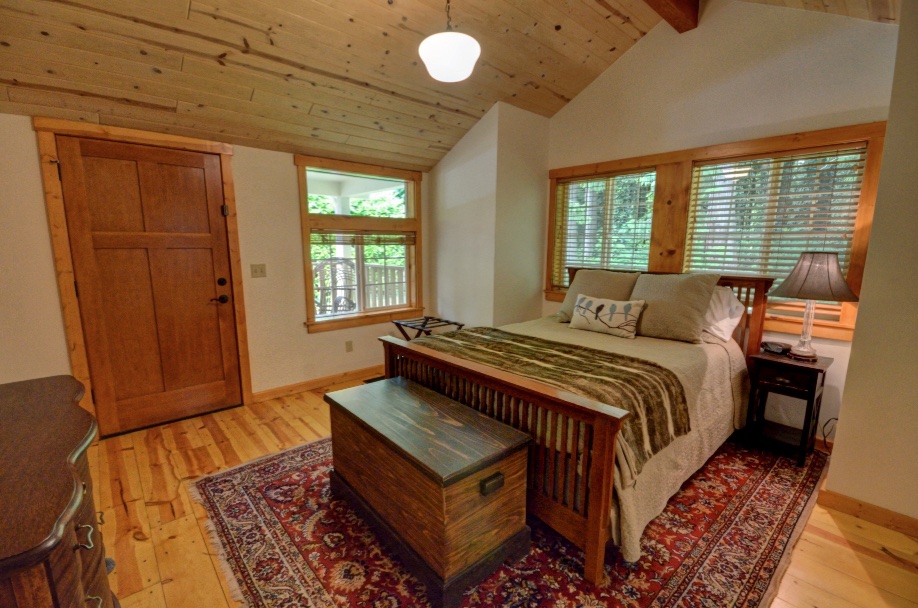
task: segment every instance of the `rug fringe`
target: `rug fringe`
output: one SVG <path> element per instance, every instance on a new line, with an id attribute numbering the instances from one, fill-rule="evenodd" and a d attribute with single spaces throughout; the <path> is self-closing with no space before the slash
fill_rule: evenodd
<path id="1" fill-rule="evenodd" d="M 246 599 L 237 580 L 216 527 L 209 517 L 203 523 L 208 542 L 213 548 L 232 600 L 240 603 L 243 608 L 250 608 L 251 604 Z M 183 482 L 191 499 L 199 503 L 206 510 L 206 502 L 197 486 L 198 483 L 206 479 L 220 476 L 248 466 L 273 459 L 282 458 L 291 451 L 315 443 L 330 442 L 330 437 L 325 437 L 288 448 L 276 453 L 270 454 L 224 469 L 212 474 L 200 476 L 196 479 Z"/>
<path id="2" fill-rule="evenodd" d="M 772 577 L 769 585 L 758 605 L 760 608 L 770 606 L 777 595 L 784 576 L 791 563 L 793 551 L 804 530 L 817 501 L 818 495 L 828 471 L 830 455 L 826 455 L 826 459 L 815 488 L 809 497 L 792 531 L 786 547 Z"/>
<path id="3" fill-rule="evenodd" d="M 208 542 L 214 551 L 219 567 L 226 582 L 231 599 L 239 603 L 244 608 L 250 608 L 250 604 L 243 594 L 227 556 L 225 550 L 215 526 L 209 516 L 204 522 L 198 521 L 199 525 L 203 524 L 206 538 Z M 206 503 L 196 484 L 196 480 L 186 482 L 186 488 L 190 498 L 205 507 Z M 199 480 L 204 478 L 209 476 L 202 476 Z"/>

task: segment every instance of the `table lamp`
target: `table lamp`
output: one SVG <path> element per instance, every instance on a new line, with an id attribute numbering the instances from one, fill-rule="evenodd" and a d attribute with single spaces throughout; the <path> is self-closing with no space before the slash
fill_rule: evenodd
<path id="1" fill-rule="evenodd" d="M 815 300 L 846 302 L 855 302 L 859 299 L 849 287 L 841 271 L 836 252 L 803 252 L 795 267 L 783 282 L 768 295 L 768 296 L 801 299 L 806 300 L 806 304 L 800 341 L 787 354 L 792 358 L 805 361 L 815 361 L 818 357 L 811 343 L 811 335 L 815 312 Z"/>

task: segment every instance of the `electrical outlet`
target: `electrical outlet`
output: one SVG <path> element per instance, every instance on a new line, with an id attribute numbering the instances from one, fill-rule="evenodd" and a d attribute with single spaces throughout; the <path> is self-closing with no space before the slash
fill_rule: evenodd
<path id="1" fill-rule="evenodd" d="M 266 278 L 266 264 L 251 264 L 251 278 Z"/>
<path id="2" fill-rule="evenodd" d="M 353 352 L 353 342 L 349 340 L 345 342 L 345 352 Z"/>

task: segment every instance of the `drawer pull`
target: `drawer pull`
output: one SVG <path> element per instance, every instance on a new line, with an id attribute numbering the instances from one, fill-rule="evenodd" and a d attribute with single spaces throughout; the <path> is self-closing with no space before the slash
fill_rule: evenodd
<path id="1" fill-rule="evenodd" d="M 84 482 L 82 482 L 82 495 L 85 496 L 87 492 L 87 484 L 84 480 Z"/>
<path id="2" fill-rule="evenodd" d="M 480 493 L 482 496 L 486 496 L 495 492 L 504 486 L 504 476 L 502 472 L 498 472 L 480 481 Z"/>
<path id="3" fill-rule="evenodd" d="M 85 599 L 87 602 L 92 600 L 96 601 L 96 604 L 95 608 L 102 608 L 104 601 L 102 597 L 98 596 L 86 596 Z"/>
<path id="4" fill-rule="evenodd" d="M 774 381 L 781 384 L 791 384 L 791 380 L 788 378 L 778 376 L 774 378 Z"/>
<path id="5" fill-rule="evenodd" d="M 92 539 L 92 535 L 94 531 L 93 526 L 89 525 L 79 525 L 76 529 L 78 533 L 78 531 L 83 528 L 88 528 L 89 530 L 87 534 L 87 544 L 78 543 L 74 546 L 74 550 L 81 548 L 85 550 L 91 550 L 95 547 Z"/>

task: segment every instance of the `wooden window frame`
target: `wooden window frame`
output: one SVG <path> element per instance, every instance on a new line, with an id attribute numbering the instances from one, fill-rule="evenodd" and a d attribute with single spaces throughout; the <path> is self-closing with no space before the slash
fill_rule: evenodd
<path id="1" fill-rule="evenodd" d="M 361 163 L 304 155 L 294 155 L 294 163 L 297 167 L 304 264 L 304 278 L 306 290 L 306 326 L 308 332 L 313 333 L 390 322 L 394 320 L 414 318 L 423 314 L 422 290 L 421 172 Z M 396 231 L 415 232 L 415 244 L 409 247 L 414 251 L 406 256 L 408 304 L 404 307 L 366 312 L 326 319 L 317 319 L 315 308 L 310 234 L 313 229 L 332 230 L 337 229 L 374 231 Z M 384 218 L 341 216 L 309 213 L 306 168 L 314 168 L 405 180 L 408 197 L 408 218 Z"/>
<path id="2" fill-rule="evenodd" d="M 684 258 L 693 169 L 696 163 L 735 160 L 761 155 L 785 154 L 823 147 L 851 144 L 864 144 L 867 149 L 864 172 L 852 244 L 852 250 L 847 279 L 853 291 L 860 293 L 874 211 L 887 122 L 863 124 L 783 135 L 555 169 L 549 171 L 550 185 L 545 300 L 562 302 L 567 292 L 551 288 L 551 271 L 554 255 L 556 196 L 558 181 L 574 178 L 586 178 L 655 168 L 657 172 L 648 272 L 682 272 Z M 857 303 L 841 303 L 838 321 L 814 321 L 813 336 L 846 341 L 852 340 L 857 311 Z M 770 314 L 765 320 L 765 331 L 799 334 L 803 320 Z"/>

